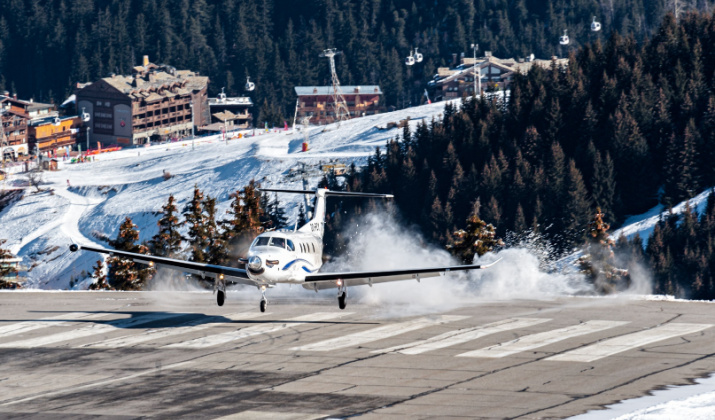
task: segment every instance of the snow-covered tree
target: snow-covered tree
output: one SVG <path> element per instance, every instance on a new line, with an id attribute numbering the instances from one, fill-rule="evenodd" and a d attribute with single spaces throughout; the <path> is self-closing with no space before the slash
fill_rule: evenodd
<path id="1" fill-rule="evenodd" d="M 594 285 L 599 293 L 612 293 L 627 288 L 630 284 L 630 278 L 628 270 L 618 268 L 614 266 L 615 262 L 615 256 L 613 250 L 615 244 L 613 240 L 609 237 L 608 232 L 610 225 L 603 220 L 604 215 L 598 207 L 596 213 L 588 226 L 588 235 L 587 242 L 583 250 L 583 256 L 579 258 L 578 263 L 581 270 Z"/>
<path id="2" fill-rule="evenodd" d="M 2 247 L 7 241 L 3 239 L 0 239 L 0 289 L 8 288 L 11 284 L 1 279 L 4 277 L 16 273 L 16 268 L 7 264 L 3 264 L 2 261 L 8 259 L 13 258 L 13 256 L 9 250 Z"/>
<path id="3" fill-rule="evenodd" d="M 453 234 L 447 248 L 451 254 L 460 259 L 463 264 L 472 264 L 474 259 L 475 255 L 481 256 L 497 247 L 504 245 L 503 241 L 495 236 L 496 230 L 494 226 L 480 219 L 479 214 L 479 202 L 477 201 L 471 214 L 466 222 L 466 228 L 457 230 Z"/>
<path id="4" fill-rule="evenodd" d="M 106 290 L 110 289 L 110 288 L 107 282 L 107 277 L 104 273 L 104 263 L 102 259 L 98 259 L 93 269 L 92 278 L 96 281 L 89 286 L 89 290 Z"/>
<path id="5" fill-rule="evenodd" d="M 109 285 L 118 290 L 141 290 L 154 273 L 154 269 L 121 257 L 111 257 L 109 260 L 109 273 L 108 271 Z M 143 244 L 135 244 L 139 237 L 139 232 L 130 217 L 126 217 L 120 228 L 116 239 L 109 242 L 114 249 L 143 254 L 148 254 L 149 250 L 147 246 Z"/>
<path id="6" fill-rule="evenodd" d="M 196 262 L 203 263 L 207 262 L 207 258 L 206 251 L 209 245 L 209 239 L 206 225 L 207 219 L 204 213 L 204 196 L 197 186 L 195 186 L 192 200 L 185 207 L 183 213 L 185 218 L 185 222 L 189 225 L 189 228 L 186 239 L 191 250 L 190 260 Z"/>

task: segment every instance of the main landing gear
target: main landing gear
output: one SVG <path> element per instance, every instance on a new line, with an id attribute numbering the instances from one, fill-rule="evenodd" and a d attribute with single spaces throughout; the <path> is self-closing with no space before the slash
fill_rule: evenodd
<path id="1" fill-rule="evenodd" d="M 264 286 L 262 286 L 260 287 L 262 295 L 262 299 L 260 303 L 260 310 L 262 313 L 266 311 L 267 306 L 268 302 L 266 297 L 265 294 L 266 287 Z"/>
<path id="2" fill-rule="evenodd" d="M 223 306 L 225 301 L 226 293 L 225 295 L 226 287 L 226 282 L 224 279 L 223 274 L 221 274 L 214 284 L 214 291 L 217 292 L 217 302 L 218 306 Z"/>
<path id="3" fill-rule="evenodd" d="M 343 310 L 344 309 L 346 308 L 347 292 L 347 287 L 344 282 L 345 281 L 340 280 L 339 279 L 337 283 L 338 287 L 338 303 L 339 309 Z"/>

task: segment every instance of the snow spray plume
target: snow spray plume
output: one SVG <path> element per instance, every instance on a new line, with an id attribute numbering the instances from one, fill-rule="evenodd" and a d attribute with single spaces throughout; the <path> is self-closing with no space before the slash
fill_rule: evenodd
<path id="1" fill-rule="evenodd" d="M 150 279 L 145 288 L 145 291 L 152 292 L 144 294 L 150 299 L 159 306 L 166 307 L 180 307 L 196 301 L 197 297 L 196 293 L 185 293 L 188 292 L 204 292 L 209 293 L 206 289 L 200 286 L 197 281 L 189 277 L 184 276 L 181 272 L 176 270 L 159 268 L 154 276 Z"/>
<path id="2" fill-rule="evenodd" d="M 589 285 L 579 276 L 546 273 L 540 269 L 540 259 L 527 248 L 509 248 L 494 254 L 487 254 L 474 263 L 488 263 L 501 256 L 504 260 L 489 269 L 450 274 L 446 277 L 426 278 L 419 283 L 412 281 L 378 284 L 371 288 L 365 286 L 351 288 L 350 293 L 353 298 L 357 297 L 360 302 L 395 309 L 394 315 L 401 316 L 450 310 L 460 306 L 477 303 L 481 298 L 496 299 L 529 298 L 580 293 L 589 290 Z M 348 271 L 411 268 L 460 264 L 447 251 L 427 244 L 412 228 L 407 228 L 384 214 L 368 214 L 360 219 L 357 232 L 352 233 L 347 253 L 326 265 L 325 271 Z"/>

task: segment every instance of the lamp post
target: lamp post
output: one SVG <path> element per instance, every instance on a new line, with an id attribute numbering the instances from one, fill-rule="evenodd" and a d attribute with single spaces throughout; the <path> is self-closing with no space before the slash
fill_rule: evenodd
<path id="1" fill-rule="evenodd" d="M 82 115 L 81 115 L 83 123 L 88 123 L 91 119 L 89 114 L 85 112 L 85 108 L 83 106 L 82 111 Z M 87 142 L 86 146 L 86 150 L 89 151 L 90 145 L 90 141 L 89 136 L 90 126 L 86 124 L 86 142 Z"/>
<path id="2" fill-rule="evenodd" d="M 194 121 L 193 102 L 190 102 L 191 113 L 192 125 L 191 130 L 192 128 L 192 150 L 194 150 L 194 136 L 195 138 L 194 132 L 194 128 L 195 124 Z"/>
<path id="3" fill-rule="evenodd" d="M 474 64 L 474 92 L 476 97 L 478 91 L 481 97 L 481 72 L 477 64 L 476 57 L 476 53 L 479 48 L 478 44 L 473 43 L 471 46 L 473 50 Z"/>

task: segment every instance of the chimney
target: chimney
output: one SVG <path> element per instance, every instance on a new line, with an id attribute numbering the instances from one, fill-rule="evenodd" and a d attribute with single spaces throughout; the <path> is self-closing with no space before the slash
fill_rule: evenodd
<path id="1" fill-rule="evenodd" d="M 485 51 L 485 57 L 490 57 L 492 56 L 492 52 L 490 51 Z"/>
<path id="2" fill-rule="evenodd" d="M 144 55 L 143 58 L 143 66 L 146 67 L 148 66 L 149 62 L 149 57 L 148 55 Z"/>
<path id="3" fill-rule="evenodd" d="M 452 65 L 453 67 L 456 66 L 457 60 L 457 53 L 453 53 L 452 56 Z"/>
<path id="4" fill-rule="evenodd" d="M 359 93 L 360 91 L 360 87 L 358 86 L 356 86 L 354 90 L 354 93 Z"/>
<path id="5" fill-rule="evenodd" d="M 16 100 L 17 100 L 17 94 L 15 93 L 13 93 L 13 99 Z"/>

